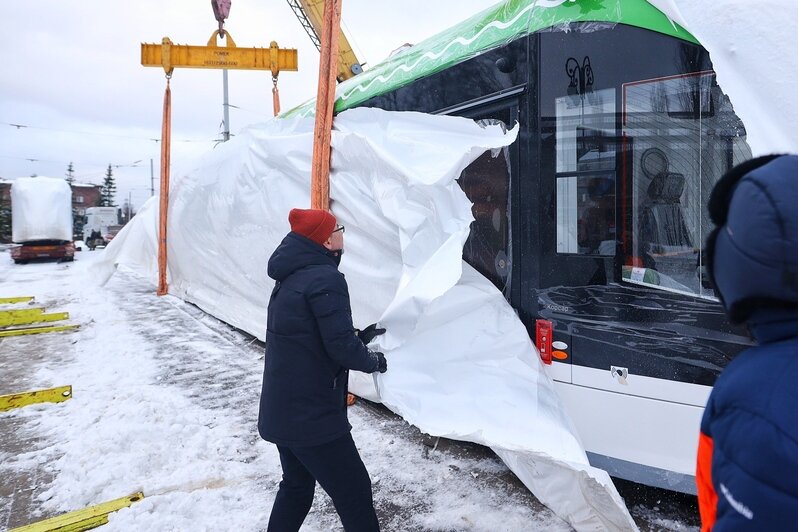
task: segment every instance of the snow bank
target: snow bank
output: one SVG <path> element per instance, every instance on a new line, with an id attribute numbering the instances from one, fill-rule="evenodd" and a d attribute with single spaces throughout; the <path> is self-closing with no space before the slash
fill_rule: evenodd
<path id="1" fill-rule="evenodd" d="M 795 102 L 795 88 L 798 84 L 798 69 L 795 62 L 798 57 L 798 38 L 794 35 L 798 24 L 798 10 L 793 0 L 717 0 L 710 2 L 690 0 L 647 0 L 669 17 L 692 33 L 709 52 L 719 85 L 730 98 L 736 113 L 745 124 L 748 142 L 755 156 L 765 154 L 787 152 L 798 153 L 798 137 L 794 130 L 798 117 L 798 106 Z"/>
<path id="2" fill-rule="evenodd" d="M 471 204 L 455 180 L 464 168 L 488 149 L 500 149 L 516 140 L 517 128 L 506 134 L 499 126 L 482 127 L 464 118 L 358 109 L 341 113 L 335 121 L 331 186 L 332 210 L 346 230 L 346 251 L 341 266 L 349 282 L 356 326 L 378 321 L 389 330 L 376 346 L 388 355 L 390 371 L 378 376 L 353 375 L 352 387 L 358 394 L 377 399 L 429 434 L 476 442 L 493 448 L 538 498 L 577 529 L 634 530 L 633 522 L 606 472 L 590 467 L 574 429 L 566 415 L 526 331 L 498 289 L 461 260 L 472 219 Z M 265 275 L 266 260 L 289 229 L 286 215 L 291 207 L 308 205 L 313 119 L 276 120 L 247 130 L 206 157 L 198 168 L 175 182 L 170 196 L 169 269 L 170 292 L 192 302 L 216 316 L 261 338 L 265 338 L 266 304 L 274 282 Z M 155 281 L 156 203 L 151 201 L 107 248 L 104 275 L 109 276 L 115 264 L 129 265 Z"/>
<path id="3" fill-rule="evenodd" d="M 111 515 L 103 531 L 265 531 L 282 472 L 276 447 L 258 438 L 256 424 L 264 352 L 174 297 L 157 298 L 143 281 L 121 273 L 102 288 L 84 270 L 104 252 L 80 252 L 74 264 L 39 263 L 16 269 L 7 254 L 0 254 L 0 296 L 34 295 L 38 303 L 69 312 L 73 321 L 83 324 L 78 331 L 56 335 L 17 337 L 3 340 L 0 361 L 13 376 L 26 375 L 25 390 L 73 384 L 73 399 L 59 404 L 42 404 L 0 413 L 0 427 L 13 427 L 13 433 L 0 438 L 0 486 L 11 495 L 0 500 L 0 526 L 19 524 L 86 507 L 142 490 L 146 499 Z M 570 532 L 571 527 L 517 488 L 496 460 L 478 453 L 427 450 L 404 421 L 358 403 L 349 411 L 354 437 L 372 479 L 377 510 L 384 531 L 451 530 L 478 532 Z M 331 500 L 319 489 L 312 508 L 302 527 L 303 532 L 342 530 Z M 19 452 L 1 452 L 15 449 L 15 441 L 25 448 Z M 35 498 L 28 507 L 26 496 Z"/>
<path id="4" fill-rule="evenodd" d="M 13 181 L 11 188 L 12 214 L 12 238 L 14 242 L 20 243 L 44 240 L 57 240 L 72 241 L 72 195 L 71 188 L 65 180 L 57 178 L 41 177 L 34 178 L 19 178 Z"/>

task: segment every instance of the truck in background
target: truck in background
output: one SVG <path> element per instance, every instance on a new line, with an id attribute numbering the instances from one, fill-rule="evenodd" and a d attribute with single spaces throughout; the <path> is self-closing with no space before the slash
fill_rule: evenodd
<path id="1" fill-rule="evenodd" d="M 93 249 L 99 246 L 105 246 L 113 237 L 119 229 L 117 211 L 116 207 L 90 207 L 85 210 L 86 222 L 83 229 L 83 239 L 89 249 Z"/>
<path id="2" fill-rule="evenodd" d="M 34 177 L 16 179 L 11 187 L 12 211 L 12 240 L 15 244 L 10 251 L 12 259 L 19 265 L 35 259 L 56 259 L 64 261 L 74 261 L 75 246 L 72 237 L 72 192 L 68 183 L 61 178 Z"/>

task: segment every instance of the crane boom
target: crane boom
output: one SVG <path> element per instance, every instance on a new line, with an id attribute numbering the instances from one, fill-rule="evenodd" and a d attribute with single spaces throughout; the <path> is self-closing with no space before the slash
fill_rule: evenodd
<path id="1" fill-rule="evenodd" d="M 292 9 L 316 48 L 320 50 L 320 39 L 324 9 L 324 0 L 287 0 L 289 5 Z M 350 78 L 362 71 L 362 66 L 342 30 L 339 36 L 339 46 L 336 77 L 339 82 Z"/>

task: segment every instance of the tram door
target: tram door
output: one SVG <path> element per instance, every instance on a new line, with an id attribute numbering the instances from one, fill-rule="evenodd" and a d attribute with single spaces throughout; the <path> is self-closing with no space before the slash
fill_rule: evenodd
<path id="1" fill-rule="evenodd" d="M 472 210 L 474 218 L 469 236 L 463 251 L 463 258 L 497 287 L 509 301 L 511 297 L 514 262 L 513 258 L 511 193 L 517 172 L 518 158 L 518 141 L 506 148 L 486 152 L 464 170 L 457 181 L 473 205 Z M 518 120 L 518 99 L 511 100 L 473 107 L 457 112 L 458 115 L 468 117 L 486 125 L 498 123 L 510 130 Z"/>

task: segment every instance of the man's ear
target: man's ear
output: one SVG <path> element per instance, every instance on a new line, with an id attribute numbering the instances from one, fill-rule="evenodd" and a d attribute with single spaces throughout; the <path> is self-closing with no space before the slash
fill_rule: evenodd
<path id="1" fill-rule="evenodd" d="M 331 234 L 326 241 L 321 244 L 327 249 L 330 250 L 332 249 L 332 244 L 331 240 L 332 236 Z"/>

